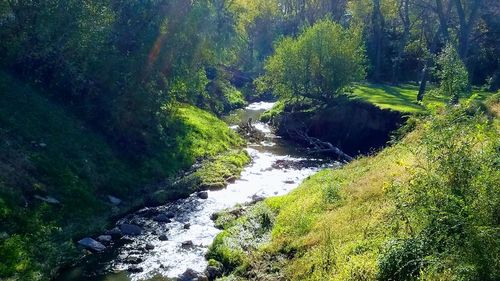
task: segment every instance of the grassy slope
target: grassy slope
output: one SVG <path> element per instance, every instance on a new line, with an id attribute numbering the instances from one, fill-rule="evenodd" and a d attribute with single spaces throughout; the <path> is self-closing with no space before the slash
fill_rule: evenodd
<path id="1" fill-rule="evenodd" d="M 209 257 L 224 263 L 232 274 L 223 280 L 376 280 L 380 269 L 379 264 L 381 254 L 388 241 L 394 237 L 407 237 L 413 230 L 406 228 L 408 216 L 413 219 L 409 213 L 401 213 L 393 192 L 394 187 L 410 185 L 417 166 L 423 164 L 420 153 L 417 158 L 415 152 L 420 150 L 420 142 L 430 124 L 429 123 L 419 127 L 398 144 L 388 148 L 376 155 L 358 159 L 338 170 L 324 170 L 304 181 L 299 188 L 288 195 L 265 200 L 265 205 L 274 211 L 273 219 L 272 240 L 267 244 L 246 248 L 249 254 L 241 254 L 241 250 L 247 243 L 238 239 L 238 235 L 245 227 L 248 215 L 238 219 L 235 223 L 228 223 L 226 228 L 213 243 Z M 466 253 L 461 252 L 458 261 L 449 256 L 441 260 L 452 267 L 440 271 L 437 275 L 427 275 L 427 280 L 453 280 L 457 264 L 466 260 Z M 489 137 L 479 136 L 483 143 L 494 142 L 500 128 L 499 121 L 495 119 L 491 128 L 487 129 Z M 497 170 L 492 179 L 485 175 L 479 175 L 480 180 L 492 180 L 498 183 L 499 175 Z M 249 231 L 262 232 L 262 224 L 254 224 Z M 491 105 L 490 110 L 498 117 L 498 102 Z M 470 124 L 472 130 L 482 131 L 484 125 Z M 499 266 L 500 258 L 497 254 L 490 262 Z M 463 131 L 457 139 L 469 137 L 469 132 Z M 493 186 L 495 193 L 499 194 L 498 186 Z M 489 208 L 486 204 L 480 208 Z M 479 280 L 472 278 L 463 280 Z M 474 153 L 483 153 L 479 150 Z"/>
<path id="2" fill-rule="evenodd" d="M 415 113 L 424 111 L 426 107 L 431 106 L 442 105 L 446 103 L 447 99 L 443 97 L 434 96 L 428 93 L 424 98 L 423 104 L 416 103 L 416 98 L 418 91 L 418 85 L 405 84 L 398 86 L 394 86 L 383 84 L 363 83 L 355 86 L 352 92 L 353 98 L 358 98 L 376 105 L 383 109 L 389 109 L 405 113 Z M 491 93 L 475 88 L 472 93 L 477 95 L 481 101 L 488 97 Z"/>
<path id="3" fill-rule="evenodd" d="M 0 278 L 16 275 L 23 280 L 35 279 L 36 273 L 40 271 L 46 274 L 67 257 L 79 254 L 70 239 L 104 229 L 110 216 L 120 214 L 141 203 L 145 185 L 155 180 L 171 176 L 180 169 L 189 167 L 196 159 L 214 157 L 220 153 L 239 147 L 244 143 L 227 125 L 211 114 L 191 106 L 179 105 L 174 117 L 176 121 L 170 130 L 174 134 L 168 137 L 175 140 L 175 144 L 168 144 L 152 158 L 140 163 L 133 163 L 125 159 L 107 143 L 105 138 L 88 128 L 69 112 L 45 98 L 36 90 L 4 72 L 0 72 L 0 260 Z M 34 198 L 35 195 L 54 197 L 62 203 L 57 205 L 46 204 Z M 110 208 L 107 197 L 108 193 L 124 200 L 119 208 Z M 231 171 L 237 173 L 247 158 L 241 156 L 231 163 L 237 167 Z M 230 161 L 242 153 L 236 152 L 227 154 Z M 190 192 L 167 189 L 166 192 L 176 194 Z"/>

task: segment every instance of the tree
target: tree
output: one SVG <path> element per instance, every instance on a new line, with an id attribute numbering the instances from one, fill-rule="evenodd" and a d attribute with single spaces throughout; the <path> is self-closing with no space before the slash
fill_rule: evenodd
<path id="1" fill-rule="evenodd" d="M 289 37 L 284 39 L 277 45 L 275 54 L 267 60 L 265 67 L 267 74 L 262 78 L 273 92 L 283 98 L 305 97 L 314 100 L 329 103 L 342 93 L 349 84 L 365 78 L 365 69 L 364 64 L 365 56 L 360 33 L 354 29 L 346 29 L 330 20 L 323 20 L 308 28 L 295 39 Z"/>
<path id="2" fill-rule="evenodd" d="M 449 43 L 438 57 L 438 65 L 440 68 L 438 72 L 438 76 L 440 79 L 440 85 L 438 90 L 441 94 L 451 98 L 451 103 L 457 103 L 460 95 L 466 93 L 468 90 L 468 73 L 466 68 L 455 48 Z"/>

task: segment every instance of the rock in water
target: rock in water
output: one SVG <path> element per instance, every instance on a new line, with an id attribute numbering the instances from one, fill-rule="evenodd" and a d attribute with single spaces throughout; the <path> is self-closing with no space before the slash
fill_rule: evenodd
<path id="1" fill-rule="evenodd" d="M 147 243 L 145 247 L 146 250 L 153 250 L 155 248 L 153 244 L 149 243 Z"/>
<path id="2" fill-rule="evenodd" d="M 185 249 L 190 248 L 194 246 L 194 243 L 190 240 L 186 241 L 185 241 L 181 243 L 181 247 Z"/>
<path id="3" fill-rule="evenodd" d="M 171 221 L 166 214 L 160 214 L 156 216 L 152 219 L 155 221 L 165 223 L 170 223 Z"/>
<path id="4" fill-rule="evenodd" d="M 126 235 L 135 236 L 142 234 L 142 230 L 139 226 L 131 224 L 122 224 L 121 226 L 120 224 L 120 229 L 122 233 L 122 234 Z"/>
<path id="5" fill-rule="evenodd" d="M 125 259 L 126 264 L 127 263 L 132 264 L 138 264 L 142 262 L 142 258 L 135 256 L 130 256 Z"/>
<path id="6" fill-rule="evenodd" d="M 221 277 L 223 273 L 221 268 L 214 266 L 208 266 L 205 271 L 206 276 L 210 279 L 208 280 L 214 280 L 219 277 Z"/>
<path id="7" fill-rule="evenodd" d="M 208 281 L 208 279 L 204 274 L 200 273 L 197 272 L 192 269 L 188 268 L 183 274 L 179 276 L 179 280 L 182 281 Z"/>
<path id="8" fill-rule="evenodd" d="M 114 238 L 119 238 L 123 236 L 123 235 L 120 229 L 116 227 L 112 229 L 105 232 L 105 235 L 109 235 L 113 237 Z"/>
<path id="9" fill-rule="evenodd" d="M 112 238 L 112 236 L 110 235 L 101 235 L 98 237 L 97 238 L 98 241 L 103 243 L 107 243 L 111 242 Z"/>
<path id="10" fill-rule="evenodd" d="M 168 240 L 168 236 L 164 234 L 163 234 L 159 236 L 159 240 L 162 241 L 167 241 Z"/>
<path id="11" fill-rule="evenodd" d="M 127 270 L 128 272 L 135 273 L 139 273 L 143 271 L 143 268 L 142 267 L 134 266 L 130 266 Z"/>
<path id="12" fill-rule="evenodd" d="M 122 201 L 122 200 L 118 198 L 111 195 L 108 195 L 108 198 L 111 204 L 115 205 L 119 205 Z"/>
<path id="13" fill-rule="evenodd" d="M 93 251 L 100 252 L 105 250 L 106 248 L 103 244 L 91 238 L 87 237 L 88 238 L 84 238 L 78 241 L 78 244 L 84 247 Z"/>
<path id="14" fill-rule="evenodd" d="M 197 196 L 201 199 L 206 200 L 204 199 L 208 199 L 208 192 L 204 191 L 202 191 L 198 193 Z"/>

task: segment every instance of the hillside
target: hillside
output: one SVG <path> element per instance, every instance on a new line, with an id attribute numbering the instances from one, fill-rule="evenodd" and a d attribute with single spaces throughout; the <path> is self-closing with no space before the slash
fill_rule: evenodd
<path id="1" fill-rule="evenodd" d="M 180 105 L 174 114 L 169 128 L 170 138 L 155 156 L 132 161 L 108 142 L 107 138 L 91 128 L 63 107 L 49 100 L 38 90 L 4 72 L 0 72 L 0 132 L 1 136 L 0 151 L 0 261 L 0 277 L 16 274 L 26 281 L 41 272 L 45 274 L 56 271 L 57 266 L 79 254 L 72 240 L 104 229 L 112 219 L 144 203 L 148 196 L 161 189 L 161 201 L 187 195 L 199 187 L 194 185 L 172 187 L 164 180 L 191 166 L 198 159 L 214 157 L 222 152 L 226 152 L 226 158 L 231 160 L 231 149 L 240 147 L 244 142 L 221 121 L 209 113 L 189 105 Z M 240 156 L 235 165 L 241 168 L 249 158 Z M 112 204 L 108 196 L 116 197 L 123 201 L 118 205 Z M 222 157 L 218 157 L 219 161 L 229 161 Z M 233 173 L 239 173 L 237 168 Z"/>
<path id="2" fill-rule="evenodd" d="M 440 115 L 411 120 L 415 128 L 398 143 L 373 156 L 362 157 L 338 170 L 325 170 L 304 181 L 298 189 L 288 195 L 269 199 L 251 208 L 241 217 L 223 224 L 225 230 L 216 239 L 208 256 L 214 266 L 223 268 L 227 277 L 219 280 L 487 280 L 499 280 L 500 257 L 497 250 L 500 245 L 498 237 L 500 198 L 500 173 L 498 169 L 499 143 L 498 96 L 488 103 L 486 112 L 476 105 L 442 111 Z M 257 238 L 250 241 L 241 238 L 248 236 Z"/>

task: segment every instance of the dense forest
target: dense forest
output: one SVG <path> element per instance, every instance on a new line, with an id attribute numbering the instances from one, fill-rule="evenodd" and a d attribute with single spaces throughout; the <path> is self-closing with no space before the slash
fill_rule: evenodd
<path id="1" fill-rule="evenodd" d="M 313 154 L 343 162 L 341 169 L 326 169 L 310 177 L 288 195 L 269 198 L 235 212 L 222 212 L 213 216 L 215 225 L 222 230 L 206 253 L 209 280 L 500 280 L 500 95 L 500 2 L 496 0 L 105 0 L 90 1 L 56 0 L 1 0 L 0 5 L 0 280 L 51 280 L 58 277 L 62 269 L 81 260 L 87 254 L 76 241 L 108 230 L 116 220 L 144 207 L 159 206 L 200 191 L 221 189 L 233 182 L 252 161 L 246 146 L 263 137 L 250 120 L 235 131 L 221 120 L 231 112 L 254 102 L 273 101 L 275 106 L 253 122 L 269 123 L 278 135 Z M 206 280 L 199 276 L 180 280 Z"/>

